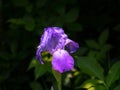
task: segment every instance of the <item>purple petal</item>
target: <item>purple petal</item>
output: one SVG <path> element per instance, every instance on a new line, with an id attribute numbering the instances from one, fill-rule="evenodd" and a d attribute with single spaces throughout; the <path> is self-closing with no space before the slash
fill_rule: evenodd
<path id="1" fill-rule="evenodd" d="M 50 41 L 52 34 L 50 30 L 48 31 L 45 30 L 43 35 L 42 36 L 40 41 L 40 45 L 39 45 L 37 50 L 36 53 L 36 59 L 38 60 L 43 64 L 44 64 L 41 54 L 41 52 L 47 51 L 49 41 Z"/>
<path id="2" fill-rule="evenodd" d="M 40 45 L 39 45 L 36 53 L 36 57 L 42 64 L 44 63 L 42 58 L 41 53 L 42 52 L 46 51 L 53 55 L 53 62 L 54 64 L 55 60 L 54 58 L 58 58 L 57 60 L 61 62 L 61 65 L 66 63 L 64 63 L 64 59 L 66 59 L 68 64 L 69 65 L 65 65 L 62 69 L 62 70 L 57 69 L 59 70 L 57 71 L 63 72 L 69 70 L 70 70 L 69 64 L 70 66 L 68 59 L 67 61 L 66 57 L 70 58 L 70 63 L 72 60 L 74 65 L 74 63 L 73 58 L 64 50 L 58 50 L 60 49 L 64 49 L 65 45 L 69 50 L 71 54 L 72 53 L 76 51 L 79 47 L 78 43 L 75 42 L 69 39 L 68 38 L 66 34 L 65 34 L 63 29 L 58 27 L 47 27 L 49 28 L 45 28 L 44 31 L 43 35 L 42 36 L 40 41 Z M 54 53 L 59 53 L 57 54 L 61 55 L 59 60 L 59 57 Z M 63 63 L 60 61 L 62 58 L 63 62 Z M 66 69 L 64 68 L 65 66 L 66 68 Z M 73 66 L 72 64 L 71 67 Z M 55 67 L 57 67 L 56 65 Z M 63 53 L 60 53 L 61 52 Z"/>
<path id="3" fill-rule="evenodd" d="M 42 63 L 40 64 L 44 64 L 44 62 L 41 55 L 42 50 L 39 46 L 36 53 L 36 59 L 40 61 Z"/>
<path id="4" fill-rule="evenodd" d="M 70 52 L 71 53 L 77 52 L 75 51 L 79 48 L 79 44 L 69 39 L 67 39 L 65 44 L 68 49 Z"/>
<path id="5" fill-rule="evenodd" d="M 54 42 L 57 41 L 56 45 L 55 50 L 60 49 L 64 49 L 66 38 L 67 40 L 67 35 L 65 34 L 63 29 L 58 27 L 52 27 L 53 31 L 54 31 L 52 36 L 54 36 L 52 38 Z"/>
<path id="6" fill-rule="evenodd" d="M 70 71 L 74 66 L 74 61 L 72 57 L 73 56 L 70 56 L 68 52 L 66 50 L 62 50 L 61 49 L 57 50 L 57 51 L 53 53 L 52 64 L 53 68 L 61 73 L 68 71 Z"/>
<path id="7" fill-rule="evenodd" d="M 58 49 L 63 49 L 65 45 L 65 43 L 67 36 L 64 32 L 62 28 L 56 27 L 47 27 L 49 28 L 45 28 L 44 31 L 43 35 L 42 36 L 40 41 L 40 45 L 39 45 L 36 53 L 36 57 L 42 64 L 43 62 L 41 55 L 41 52 L 47 51 L 48 52 L 51 54 L 53 53 Z"/>
<path id="8" fill-rule="evenodd" d="M 45 49 L 43 50 L 45 50 L 52 54 L 52 53 L 58 49 L 63 49 L 65 45 L 65 43 L 67 36 L 64 32 L 62 28 L 56 27 L 49 27 L 44 29 L 44 34 L 42 36 L 40 46 L 43 46 L 41 47 Z"/>

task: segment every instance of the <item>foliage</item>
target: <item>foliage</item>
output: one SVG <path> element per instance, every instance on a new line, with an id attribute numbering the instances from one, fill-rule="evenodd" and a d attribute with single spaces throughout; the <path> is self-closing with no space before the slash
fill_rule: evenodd
<path id="1" fill-rule="evenodd" d="M 65 73 L 60 76 L 62 80 L 62 89 L 64 90 L 68 89 L 75 90 L 84 90 L 82 89 L 91 90 L 119 90 L 120 86 L 120 44 L 120 18 L 119 20 L 120 14 L 119 15 L 120 5 L 120 1 L 118 0 L 114 1 L 110 0 L 109 1 L 103 0 L 96 1 L 92 0 L 93 1 L 87 0 L 33 0 L 35 1 L 29 0 L 5 0 L 0 2 L 0 90 L 48 90 L 57 90 L 57 84 L 58 80 L 56 80 L 57 76 L 53 75 L 51 64 L 51 57 L 48 53 L 44 52 L 42 55 L 45 61 L 44 65 L 40 64 L 40 62 L 35 59 L 35 55 L 37 47 L 39 43 L 39 40 L 43 31 L 44 27 L 51 26 L 58 26 L 63 28 L 69 37 L 80 43 L 80 47 L 76 54 L 71 54 L 74 58 L 75 62 L 75 66 L 73 70 Z"/>

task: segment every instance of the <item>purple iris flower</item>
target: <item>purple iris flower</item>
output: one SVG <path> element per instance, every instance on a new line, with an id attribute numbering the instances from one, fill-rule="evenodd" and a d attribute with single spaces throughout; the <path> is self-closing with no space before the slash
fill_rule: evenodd
<path id="1" fill-rule="evenodd" d="M 40 43 L 37 50 L 36 54 L 36 58 L 43 64 L 44 64 L 44 62 L 42 58 L 41 53 L 45 51 L 49 52 L 52 56 L 52 65 L 53 69 L 59 71 L 61 73 L 71 70 L 74 66 L 74 60 L 72 56 L 65 50 L 65 46 L 67 48 L 70 53 L 74 53 L 79 47 L 78 43 L 75 42 L 69 39 L 66 34 L 65 34 L 63 29 L 58 27 L 49 27 L 44 29 L 44 33 L 41 38 Z"/>

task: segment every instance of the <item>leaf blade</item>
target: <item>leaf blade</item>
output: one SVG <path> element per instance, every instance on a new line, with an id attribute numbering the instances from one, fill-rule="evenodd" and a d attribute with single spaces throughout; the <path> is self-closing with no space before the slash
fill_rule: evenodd
<path id="1" fill-rule="evenodd" d="M 105 44 L 107 40 L 109 35 L 109 31 L 108 30 L 104 30 L 101 34 L 98 39 L 99 44 L 101 45 Z"/>
<path id="2" fill-rule="evenodd" d="M 114 64 L 113 65 L 110 69 L 106 78 L 107 85 L 110 86 L 118 79 L 120 78 L 120 71 L 119 73 L 120 69 L 120 61 L 119 61 Z"/>
<path id="3" fill-rule="evenodd" d="M 86 57 L 78 57 L 80 58 L 77 57 L 78 60 L 77 61 L 78 66 L 82 71 L 91 76 L 93 76 L 97 77 L 102 80 L 104 80 L 103 69 L 100 65 L 94 58 Z"/>

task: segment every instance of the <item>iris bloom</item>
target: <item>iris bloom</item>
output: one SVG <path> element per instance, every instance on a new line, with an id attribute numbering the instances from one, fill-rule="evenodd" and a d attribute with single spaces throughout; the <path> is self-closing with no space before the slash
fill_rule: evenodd
<path id="1" fill-rule="evenodd" d="M 49 28 L 45 28 L 44 31 L 44 32 L 41 38 L 40 43 L 37 50 L 36 54 L 36 58 L 42 63 L 40 64 L 44 64 L 44 62 L 42 58 L 41 53 L 45 51 L 49 52 L 52 56 L 52 65 L 53 69 L 59 71 L 61 73 L 71 70 L 74 66 L 74 60 L 72 56 L 65 50 L 65 46 L 67 48 L 70 53 L 74 53 L 79 47 L 78 43 L 75 42 L 69 39 L 66 34 L 65 34 L 63 29 L 58 27 L 47 27 Z"/>

